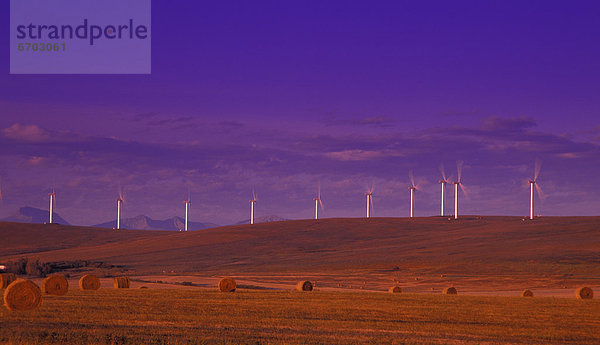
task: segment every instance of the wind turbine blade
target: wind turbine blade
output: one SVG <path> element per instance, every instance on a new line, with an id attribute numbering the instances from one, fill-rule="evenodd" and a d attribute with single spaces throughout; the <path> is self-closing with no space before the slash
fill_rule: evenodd
<path id="1" fill-rule="evenodd" d="M 465 188 L 465 186 L 461 183 L 459 183 L 459 186 L 461 190 L 466 198 L 469 198 L 469 194 L 467 190 L 467 188 Z"/>
<path id="2" fill-rule="evenodd" d="M 317 197 L 320 201 L 321 195 L 321 186 L 319 181 L 318 188 L 318 197 Z"/>
<path id="3" fill-rule="evenodd" d="M 445 171 L 445 168 L 443 163 L 440 163 L 439 169 L 442 177 L 443 181 L 446 181 L 447 179 Z"/>
<path id="4" fill-rule="evenodd" d="M 413 171 L 411 170 L 409 170 L 409 178 L 411 182 L 411 186 L 414 187 L 415 187 L 415 183 Z"/>
<path id="5" fill-rule="evenodd" d="M 464 161 L 460 160 L 457 160 L 457 181 L 460 182 L 461 182 L 462 173 L 462 169 L 464 164 Z"/>
<path id="6" fill-rule="evenodd" d="M 538 177 L 542 166 L 542 161 L 538 158 L 537 157 L 535 161 L 534 174 L 534 181 L 537 180 Z"/>
<path id="7" fill-rule="evenodd" d="M 1 201 L 3 197 L 2 194 L 2 188 L 1 179 L 0 182 L 0 199 Z"/>
<path id="8" fill-rule="evenodd" d="M 321 210 L 324 211 L 324 207 L 323 203 L 320 199 L 318 200 Z"/>
<path id="9" fill-rule="evenodd" d="M 371 216 L 373 216 L 374 212 L 374 208 L 373 195 L 371 195 L 369 199 L 370 199 L 371 212 Z"/>
<path id="10" fill-rule="evenodd" d="M 535 183 L 535 188 L 538 195 L 540 199 L 545 199 L 546 195 L 545 194 L 541 188 L 538 183 Z"/>

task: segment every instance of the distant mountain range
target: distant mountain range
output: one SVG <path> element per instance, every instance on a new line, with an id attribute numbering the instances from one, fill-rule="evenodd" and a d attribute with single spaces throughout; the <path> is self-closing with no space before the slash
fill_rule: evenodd
<path id="1" fill-rule="evenodd" d="M 155 220 L 143 215 L 135 216 L 137 217 L 121 219 L 121 228 L 126 229 L 151 230 L 173 230 L 177 231 L 183 229 L 185 220 L 181 217 L 174 217 L 163 220 Z M 190 231 L 216 227 L 220 226 L 214 223 L 194 222 L 188 221 L 188 228 Z M 93 225 L 93 227 L 112 228 L 116 227 L 116 219 L 105 223 Z"/>
<path id="2" fill-rule="evenodd" d="M 263 223 L 280 221 L 284 221 L 288 220 L 276 215 L 266 215 L 268 216 L 259 217 L 255 218 L 255 223 Z M 250 224 L 250 219 L 249 219 L 233 224 L 236 225 Z"/>
<path id="3" fill-rule="evenodd" d="M 177 231 L 184 228 L 184 219 L 181 217 L 174 217 L 163 220 L 156 220 L 144 215 L 140 215 L 132 218 L 121 219 L 121 228 L 126 229 L 149 230 L 158 230 Z M 9 217 L 0 220 L 7 222 L 34 223 L 47 223 L 49 219 L 49 211 L 30 207 L 21 207 L 16 213 Z M 189 221 L 188 226 L 189 231 L 211 228 L 220 226 L 220 225 L 208 222 L 193 222 Z M 255 223 L 264 223 L 289 220 L 275 215 L 269 215 L 255 218 Z M 53 213 L 53 222 L 65 225 L 71 225 L 66 220 L 56 213 Z M 93 225 L 93 227 L 112 228 L 116 227 L 116 219 L 111 221 L 99 224 Z M 251 220 L 248 219 L 232 224 L 237 225 L 249 224 Z"/>
<path id="4" fill-rule="evenodd" d="M 21 207 L 16 213 L 9 217 L 0 220 L 1 221 L 11 222 L 30 223 L 47 223 L 49 220 L 49 211 L 35 208 L 31 207 Z M 53 222 L 58 224 L 69 225 L 67 221 L 61 217 L 57 213 L 53 213 Z"/>
<path id="5" fill-rule="evenodd" d="M 121 219 L 121 228 L 126 229 L 151 230 L 174 230 L 176 231 L 184 228 L 184 219 L 181 217 L 174 217 L 163 220 L 155 220 L 143 215 L 141 215 L 131 218 Z M 208 222 L 194 222 L 188 221 L 188 228 L 190 231 L 199 230 L 210 228 L 219 227 L 220 225 Z M 283 218 L 275 215 L 269 215 L 263 217 L 255 218 L 255 223 L 262 223 L 287 220 Z M 93 227 L 114 228 L 116 225 L 116 219 L 105 223 L 93 225 Z M 249 219 L 233 224 L 236 225 L 250 224 L 250 220 Z"/>

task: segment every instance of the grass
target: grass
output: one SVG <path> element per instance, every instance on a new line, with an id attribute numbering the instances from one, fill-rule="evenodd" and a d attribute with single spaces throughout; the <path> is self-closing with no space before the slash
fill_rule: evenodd
<path id="1" fill-rule="evenodd" d="M 234 293 L 223 293 L 205 290 L 150 290 L 103 289 L 96 291 L 71 290 L 66 296 L 45 296 L 40 310 L 25 312 L 11 312 L 0 306 L 0 344 L 264 344 L 312 344 L 335 343 L 414 344 L 600 344 L 600 302 L 596 300 L 580 300 L 560 298 L 533 298 L 466 296 L 450 296 L 427 294 L 395 294 L 348 292 L 241 291 Z"/>

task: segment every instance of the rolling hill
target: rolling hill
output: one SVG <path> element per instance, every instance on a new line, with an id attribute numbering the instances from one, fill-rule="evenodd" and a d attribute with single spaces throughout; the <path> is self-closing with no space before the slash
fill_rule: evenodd
<path id="1" fill-rule="evenodd" d="M 491 289 L 502 289 L 514 285 L 558 287 L 579 282 L 600 284 L 600 217 L 550 217 L 527 221 L 517 217 L 472 217 L 455 220 L 434 217 L 430 218 L 370 218 L 303 220 L 220 227 L 197 232 L 115 231 L 76 227 L 24 225 L 19 228 L 6 223 L 0 225 L 0 232 L 5 244 L 0 260 L 26 255 L 48 261 L 81 259 L 101 261 L 124 266 L 140 275 L 174 271 L 184 274 L 254 276 L 273 281 L 299 276 L 309 276 L 333 283 L 341 280 L 372 281 L 388 284 L 393 280 L 424 287 L 452 284 L 486 285 Z"/>

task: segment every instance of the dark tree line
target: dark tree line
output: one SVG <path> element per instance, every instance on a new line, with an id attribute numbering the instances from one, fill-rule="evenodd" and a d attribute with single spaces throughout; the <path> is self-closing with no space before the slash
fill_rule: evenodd
<path id="1" fill-rule="evenodd" d="M 92 262 L 83 260 L 52 262 L 41 262 L 38 257 L 37 259 L 29 258 L 20 258 L 14 261 L 9 261 L 6 265 L 6 272 L 21 275 L 39 276 L 44 277 L 49 274 L 69 269 L 86 267 L 103 268 L 111 268 L 115 266 L 106 264 L 100 262 Z"/>

